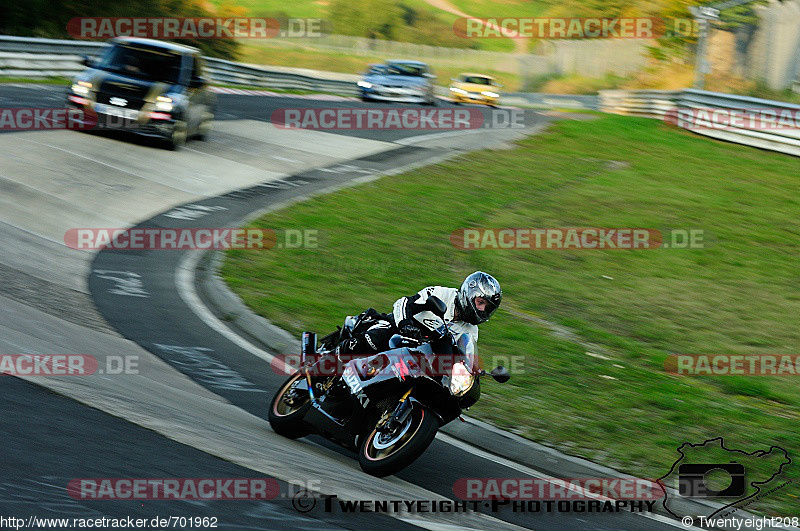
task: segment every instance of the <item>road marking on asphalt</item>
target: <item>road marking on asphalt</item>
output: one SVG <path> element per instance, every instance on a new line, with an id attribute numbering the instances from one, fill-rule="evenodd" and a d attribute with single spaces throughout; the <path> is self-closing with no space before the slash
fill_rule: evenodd
<path id="1" fill-rule="evenodd" d="M 260 389 L 241 375 L 209 354 L 214 351 L 210 348 L 199 346 L 186 347 L 178 345 L 170 345 L 154 343 L 157 348 L 168 357 L 170 364 L 180 367 L 183 371 L 190 374 L 196 381 L 208 384 L 214 388 L 246 392 L 253 392 L 266 393 L 267 391 Z"/>
<path id="2" fill-rule="evenodd" d="M 188 253 L 180 260 L 176 268 L 176 283 L 180 296 L 193 312 L 211 328 L 224 336 L 235 344 L 262 359 L 271 363 L 276 357 L 257 347 L 234 332 L 220 320 L 203 304 L 196 291 L 194 285 L 196 267 L 204 251 L 200 250 L 195 250 Z"/>
<path id="3" fill-rule="evenodd" d="M 197 294 L 194 285 L 195 271 L 198 263 L 204 251 L 196 250 L 188 253 L 179 263 L 176 269 L 176 282 L 180 296 L 193 312 L 211 328 L 224 336 L 240 347 L 271 363 L 275 357 L 246 340 L 234 332 L 208 310 Z M 543 479 L 549 476 L 523 465 L 489 453 L 467 444 L 441 432 L 437 432 L 436 438 L 446 443 L 482 458 L 508 467 L 533 477 Z M 687 529 L 678 522 L 656 514 L 632 513 L 683 529 Z M 414 520 L 408 521 L 414 524 L 429 527 L 421 522 Z"/>
<path id="4" fill-rule="evenodd" d="M 300 161 L 279 156 L 273 155 L 272 155 L 269 157 L 279 160 L 294 163 L 299 163 Z"/>
<path id="5" fill-rule="evenodd" d="M 46 146 L 59 151 L 65 152 L 82 159 L 88 160 L 97 164 L 108 167 L 126 174 L 166 187 L 178 190 L 188 194 L 197 195 L 196 191 L 186 189 L 176 186 L 172 183 L 168 184 L 165 182 L 157 181 L 147 178 L 146 176 L 135 173 L 127 169 L 104 162 L 82 154 L 53 145 L 22 138 L 23 141 Z"/>
<path id="6" fill-rule="evenodd" d="M 124 271 L 93 270 L 98 278 L 109 280 L 115 283 L 115 287 L 105 290 L 109 293 L 126 296 L 150 298 L 151 294 L 145 289 L 144 284 L 139 275 L 133 272 Z"/>

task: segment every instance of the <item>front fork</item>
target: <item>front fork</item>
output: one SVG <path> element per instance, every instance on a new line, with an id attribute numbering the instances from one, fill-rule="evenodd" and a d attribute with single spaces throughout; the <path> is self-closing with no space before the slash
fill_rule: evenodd
<path id="1" fill-rule="evenodd" d="M 314 390 L 314 386 L 308 369 L 312 363 L 308 360 L 314 359 L 316 348 L 316 333 L 306 331 L 302 333 L 301 344 L 301 353 L 300 366 L 305 376 L 307 382 L 309 395 L 312 402 L 316 401 Z"/>
<path id="2" fill-rule="evenodd" d="M 392 414 L 381 423 L 385 431 L 391 431 L 404 425 L 412 411 L 413 406 L 412 401 L 408 399 L 413 390 L 413 388 L 407 391 L 400 400 L 400 401 Z"/>

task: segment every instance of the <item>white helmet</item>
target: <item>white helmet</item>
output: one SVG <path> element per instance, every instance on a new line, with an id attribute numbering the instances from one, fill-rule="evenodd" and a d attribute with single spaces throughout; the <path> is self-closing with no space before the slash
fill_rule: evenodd
<path id="1" fill-rule="evenodd" d="M 466 322 L 475 325 L 486 322 L 499 306 L 502 299 L 502 291 L 499 282 L 489 274 L 477 271 L 466 277 L 459 290 L 456 300 L 459 317 Z M 487 307 L 481 312 L 475 306 L 475 297 L 483 297 L 487 302 Z"/>

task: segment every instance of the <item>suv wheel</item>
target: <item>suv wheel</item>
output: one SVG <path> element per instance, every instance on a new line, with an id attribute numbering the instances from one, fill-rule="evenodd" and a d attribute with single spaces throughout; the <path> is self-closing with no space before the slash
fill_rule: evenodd
<path id="1" fill-rule="evenodd" d="M 208 139 L 208 135 L 212 128 L 212 124 L 213 114 L 211 117 L 205 118 L 203 120 L 199 125 L 196 133 L 194 137 L 199 140 L 204 141 Z"/>
<path id="2" fill-rule="evenodd" d="M 166 141 L 166 148 L 173 151 L 177 150 L 186 143 L 187 137 L 187 125 L 185 121 L 176 121 L 171 132 L 170 136 Z"/>

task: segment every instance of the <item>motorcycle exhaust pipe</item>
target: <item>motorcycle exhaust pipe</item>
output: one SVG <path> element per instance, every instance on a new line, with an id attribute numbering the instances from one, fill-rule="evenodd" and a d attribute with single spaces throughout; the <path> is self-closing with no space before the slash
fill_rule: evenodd
<path id="1" fill-rule="evenodd" d="M 313 362 L 315 358 L 317 349 L 317 338 L 316 333 L 307 331 L 302 333 L 301 344 L 301 365 L 305 365 L 308 361 L 309 364 Z"/>

